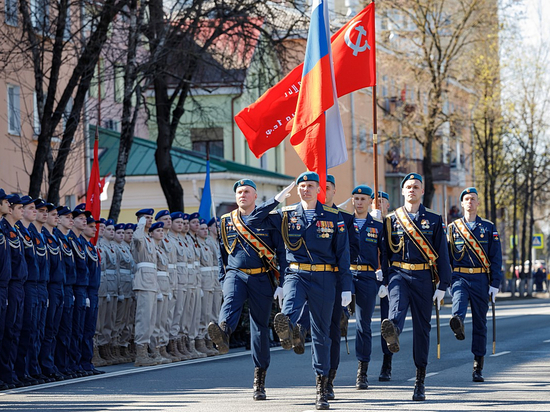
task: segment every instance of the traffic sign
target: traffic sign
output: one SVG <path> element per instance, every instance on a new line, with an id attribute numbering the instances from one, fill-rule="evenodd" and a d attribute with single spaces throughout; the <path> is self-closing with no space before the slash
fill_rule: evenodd
<path id="1" fill-rule="evenodd" d="M 543 234 L 534 234 L 532 240 L 532 245 L 534 249 L 544 249 Z"/>

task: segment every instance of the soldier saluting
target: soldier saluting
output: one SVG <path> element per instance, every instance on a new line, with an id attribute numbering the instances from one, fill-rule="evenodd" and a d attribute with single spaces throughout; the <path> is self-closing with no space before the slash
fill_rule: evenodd
<path id="1" fill-rule="evenodd" d="M 473 382 L 484 382 L 482 372 L 486 350 L 487 336 L 487 328 L 488 294 L 493 304 L 502 278 L 501 266 L 502 256 L 500 238 L 494 223 L 479 217 L 477 211 L 479 205 L 478 192 L 473 186 L 464 190 L 460 196 L 461 205 L 464 211 L 464 217 L 455 221 L 450 224 L 448 233 L 451 263 L 453 268 L 452 281 L 452 311 L 453 315 L 450 321 L 450 326 L 458 340 L 465 340 L 464 322 L 469 302 L 471 307 L 472 317 L 472 343 L 471 350 L 474 355 Z"/>
<path id="2" fill-rule="evenodd" d="M 381 261 L 384 274 L 388 279 L 389 306 L 389 318 L 382 321 L 381 331 L 390 351 L 394 353 L 399 351 L 399 335 L 403 328 L 409 305 L 411 309 L 413 327 L 413 357 L 417 370 L 413 401 L 425 401 L 424 382 L 428 360 L 430 331 L 431 330 L 432 300 L 439 306 L 449 284 L 451 276 L 447 244 L 443 219 L 440 215 L 424 207 L 420 202 L 424 191 L 422 177 L 415 173 L 409 173 L 401 183 L 404 206 L 399 208 L 384 220 L 384 247 Z"/>

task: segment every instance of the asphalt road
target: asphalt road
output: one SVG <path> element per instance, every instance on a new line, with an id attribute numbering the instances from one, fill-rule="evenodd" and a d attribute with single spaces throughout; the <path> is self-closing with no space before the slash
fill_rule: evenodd
<path id="1" fill-rule="evenodd" d="M 354 355 L 354 340 L 350 339 L 350 356 L 342 343 L 341 362 L 335 384 L 336 400 L 331 402 L 331 410 L 357 411 L 380 410 L 406 411 L 550 411 L 550 298 L 538 299 L 506 300 L 497 302 L 497 338 L 496 353 L 491 355 L 491 320 L 489 326 L 488 356 L 485 361 L 485 383 L 473 383 L 471 377 L 473 356 L 470 352 L 471 322 L 466 320 L 466 341 L 457 341 L 448 326 L 451 306 L 445 306 L 441 312 L 441 359 L 437 360 L 435 322 L 433 315 L 432 343 L 426 386 L 427 401 L 414 403 L 411 399 L 414 385 L 415 368 L 412 359 L 412 336 L 410 319 L 400 337 L 401 351 L 394 356 L 392 381 L 388 382 L 377 382 L 382 358 L 379 338 L 379 317 L 373 323 L 374 337 L 373 356 L 369 369 L 369 390 L 359 391 L 354 388 L 357 362 Z M 314 410 L 315 384 L 308 347 L 305 355 L 300 356 L 274 347 L 266 384 L 268 400 L 264 402 L 252 401 L 252 384 L 253 368 L 249 351 L 231 351 L 228 355 L 144 368 L 134 368 L 131 364 L 106 367 L 107 374 L 102 375 L 0 392 L 0 410 L 15 411 L 220 411 L 228 412 L 267 411 L 281 412 Z M 354 330 L 353 321 L 350 325 L 350 336 Z"/>

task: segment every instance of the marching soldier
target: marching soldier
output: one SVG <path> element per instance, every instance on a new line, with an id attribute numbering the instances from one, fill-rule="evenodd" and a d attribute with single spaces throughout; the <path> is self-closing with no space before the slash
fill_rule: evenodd
<path id="1" fill-rule="evenodd" d="M 136 265 L 136 272 L 133 283 L 133 288 L 136 298 L 135 335 L 136 355 L 135 366 L 149 366 L 156 365 L 158 362 L 148 356 L 148 349 L 155 324 L 156 316 L 158 287 L 157 276 L 157 257 L 156 246 L 153 240 L 148 234 L 151 227 L 154 209 L 142 209 L 136 213 L 138 220 L 138 224 L 132 239 L 132 252 Z"/>
<path id="2" fill-rule="evenodd" d="M 413 358 L 417 369 L 414 393 L 412 399 L 418 401 L 425 401 L 425 389 L 424 382 L 428 360 L 429 342 L 433 300 L 438 308 L 450 281 L 450 264 L 443 220 L 441 216 L 423 206 L 421 201 L 424 191 L 422 177 L 415 173 L 409 173 L 403 180 L 401 184 L 404 201 L 404 206 L 399 208 L 385 219 L 384 228 L 384 244 L 381 261 L 384 274 L 387 279 L 390 311 L 388 319 L 382 321 L 381 332 L 391 352 L 395 353 L 399 351 L 399 335 L 403 329 L 409 306 L 410 305 L 413 325 Z"/>
<path id="3" fill-rule="evenodd" d="M 117 305 L 117 313 L 115 325 L 114 339 L 117 349 L 120 353 L 120 356 L 128 362 L 132 360 L 132 356 L 129 350 L 129 345 L 131 337 L 131 328 L 130 323 L 132 322 L 131 315 L 133 293 L 132 288 L 132 279 L 135 268 L 134 260 L 128 243 L 124 242 L 125 231 L 126 225 L 122 223 L 115 225 L 115 230 L 114 247 L 117 254 L 117 260 L 119 265 L 119 269 Z"/>
<path id="4" fill-rule="evenodd" d="M 219 264 L 220 252 L 219 231 L 220 219 L 217 217 L 213 217 L 208 223 L 208 236 L 205 241 L 209 245 L 210 249 L 214 256 L 213 279 L 214 277 L 214 293 L 213 298 L 212 313 L 211 317 L 214 322 L 217 322 L 223 300 L 223 293 L 219 278 Z M 212 341 L 209 339 L 207 343 L 210 350 L 212 347 Z"/>
<path id="5" fill-rule="evenodd" d="M 275 281 L 274 271 L 279 261 L 282 276 L 286 263 L 282 238 L 277 230 L 260 230 L 249 227 L 247 223 L 250 214 L 256 207 L 255 202 L 257 198 L 256 185 L 252 180 L 245 179 L 235 182 L 233 189 L 236 195 L 237 209 L 221 217 L 220 257 L 219 262 L 219 278 L 223 286 L 224 300 L 219 315 L 219 324 L 211 322 L 208 327 L 208 333 L 222 355 L 229 351 L 229 341 L 231 332 L 237 328 L 244 302 L 248 299 L 250 310 L 251 340 L 252 358 L 255 366 L 253 400 L 266 400 L 265 379 L 270 362 L 270 332 L 269 325 Z"/>
<path id="6" fill-rule="evenodd" d="M 384 338 L 380 336 L 381 347 L 383 352 L 383 361 L 379 377 L 379 381 L 390 381 L 391 379 L 392 361 L 393 353 L 389 351 L 388 347 Z M 381 211 L 382 220 L 385 219 L 388 214 L 390 206 L 389 199 L 389 195 L 382 191 L 378 191 L 378 205 L 375 205 L 375 200 L 374 191 L 371 195 L 372 203 L 372 209 L 377 209 Z M 389 298 L 387 295 L 387 285 L 382 284 L 379 290 L 380 306 L 380 315 L 382 320 L 388 318 L 389 310 Z M 383 282 L 383 275 L 381 272 L 377 272 L 377 281 Z"/>
<path id="7" fill-rule="evenodd" d="M 352 202 L 355 212 L 354 218 L 355 230 L 359 237 L 359 251 L 357 255 L 352 257 L 351 269 L 356 298 L 356 318 L 357 322 L 356 337 L 356 355 L 358 362 L 356 389 L 363 390 L 368 388 L 368 382 L 367 373 L 372 351 L 372 338 L 371 323 L 376 301 L 376 294 L 380 291 L 378 282 L 382 277 L 382 271 L 378 269 L 379 265 L 379 254 L 383 249 L 382 234 L 383 225 L 381 218 L 381 211 L 375 208 L 369 213 L 369 206 L 372 192 L 371 188 L 365 185 L 361 185 L 354 188 L 352 192 Z"/>
<path id="8" fill-rule="evenodd" d="M 477 211 L 479 204 L 478 192 L 473 186 L 462 191 L 460 197 L 461 205 L 464 211 L 464 217 L 453 222 L 449 226 L 448 235 L 452 269 L 452 311 L 453 315 L 450 321 L 450 326 L 458 340 L 465 340 L 464 321 L 469 303 L 472 314 L 472 341 L 471 350 L 474 356 L 473 377 L 473 382 L 484 382 L 482 371 L 484 364 L 484 357 L 486 353 L 488 296 L 494 304 L 502 276 L 501 268 L 502 262 L 502 256 L 500 238 L 495 224 L 478 216 Z"/>
<path id="9" fill-rule="evenodd" d="M 294 345 L 300 342 L 299 331 L 295 326 L 304 304 L 308 303 L 312 328 L 312 336 L 313 368 L 316 374 L 317 393 L 316 402 L 316 409 L 328 409 L 329 405 L 326 391 L 330 366 L 330 326 L 335 297 L 334 291 L 339 279 L 342 288 L 341 305 L 346 307 L 351 301 L 351 285 L 349 241 L 344 220 L 338 210 L 322 204 L 316 198 L 320 191 L 318 175 L 312 171 L 300 174 L 296 182 L 301 203 L 285 207 L 269 214 L 288 194 L 294 184 L 290 185 L 275 197 L 258 207 L 250 216 L 248 222 L 251 227 L 268 227 L 280 230 L 286 247 L 287 268 L 283 288 L 284 298 L 282 312 L 275 316 L 274 325 L 283 347 L 288 350 Z"/>

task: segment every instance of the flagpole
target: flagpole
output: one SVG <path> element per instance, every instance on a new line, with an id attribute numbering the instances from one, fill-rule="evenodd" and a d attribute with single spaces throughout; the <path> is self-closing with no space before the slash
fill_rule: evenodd
<path id="1" fill-rule="evenodd" d="M 375 208 L 378 209 L 378 195 L 379 191 L 378 184 L 378 154 L 377 119 L 377 88 L 376 83 L 372 88 L 372 107 L 373 129 L 373 156 L 374 178 L 374 192 Z M 372 2 L 374 5 L 375 1 L 373 0 Z"/>

